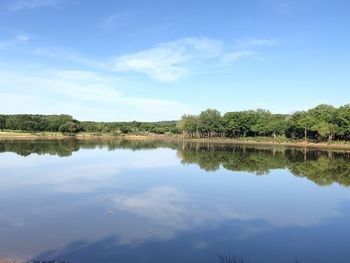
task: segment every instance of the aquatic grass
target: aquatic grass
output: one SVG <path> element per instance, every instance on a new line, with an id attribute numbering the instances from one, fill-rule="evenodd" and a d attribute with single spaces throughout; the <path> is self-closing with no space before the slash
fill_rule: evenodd
<path id="1" fill-rule="evenodd" d="M 218 254 L 216 258 L 212 260 L 212 262 L 210 263 L 244 263 L 244 262 L 243 258 L 238 257 L 233 255 L 219 254 Z"/>
<path id="2" fill-rule="evenodd" d="M 219 254 L 218 254 L 216 258 L 211 261 L 211 263 L 248 263 L 242 257 L 238 257 L 233 255 Z M 293 263 L 301 263 L 300 261 L 296 259 Z M 319 260 L 316 262 L 319 263 Z"/>

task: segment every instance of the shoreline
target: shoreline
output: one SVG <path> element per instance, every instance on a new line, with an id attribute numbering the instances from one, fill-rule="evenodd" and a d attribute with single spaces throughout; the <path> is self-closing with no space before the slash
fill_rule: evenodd
<path id="1" fill-rule="evenodd" d="M 183 138 L 178 139 L 172 139 L 172 140 L 188 142 L 207 143 L 227 144 L 238 145 L 262 146 L 276 146 L 283 147 L 306 148 L 329 149 L 350 150 L 350 144 L 330 144 L 324 143 L 302 142 L 288 142 L 266 141 L 248 140 L 226 139 L 197 139 Z"/>
<path id="2" fill-rule="evenodd" d="M 225 138 L 193 138 L 173 137 L 162 135 L 129 135 L 119 136 L 108 134 L 97 135 L 95 134 L 78 134 L 74 136 L 70 136 L 62 134 L 41 134 L 19 133 L 13 133 L 15 132 L 8 133 L 4 132 L 0 132 L 0 140 L 26 140 L 49 139 L 76 139 L 80 140 L 99 139 L 133 140 L 151 140 L 158 141 L 181 142 L 208 143 L 221 144 L 261 146 L 273 146 L 290 147 L 305 148 L 328 149 L 350 150 L 350 144 L 344 143 L 329 143 L 319 142 L 321 143 L 298 141 L 300 142 L 289 142 L 267 141 L 261 141 L 252 139 L 250 140 L 244 140 Z"/>

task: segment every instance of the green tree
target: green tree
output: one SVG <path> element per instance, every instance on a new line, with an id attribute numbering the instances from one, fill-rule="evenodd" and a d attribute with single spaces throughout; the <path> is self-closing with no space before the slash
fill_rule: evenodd
<path id="1" fill-rule="evenodd" d="M 275 118 L 277 119 L 273 119 L 269 124 L 269 130 L 271 131 L 274 138 L 278 135 L 284 135 L 286 132 L 287 127 L 287 123 L 285 119 L 281 119 Z"/>
<path id="2" fill-rule="evenodd" d="M 48 131 L 57 132 L 62 125 L 67 123 L 69 122 L 73 122 L 73 117 L 69 115 L 48 115 L 44 117 L 47 124 L 47 126 L 45 130 Z"/>
<path id="3" fill-rule="evenodd" d="M 272 126 L 270 125 L 273 119 L 273 115 L 268 111 L 262 109 L 258 109 L 255 113 L 256 115 L 256 119 L 255 123 L 251 126 L 251 131 L 255 133 L 257 135 L 264 136 L 268 136 L 272 134 Z"/>
<path id="4" fill-rule="evenodd" d="M 65 122 L 67 123 L 63 124 L 59 127 L 59 131 L 63 133 L 75 134 L 76 133 L 80 130 L 79 129 L 78 125 L 74 122 L 70 121 L 71 122 Z"/>
<path id="5" fill-rule="evenodd" d="M 307 115 L 312 119 L 314 124 L 312 128 L 312 130 L 316 132 L 318 136 L 322 139 L 328 138 L 328 140 L 332 140 L 334 139 L 339 127 L 336 123 L 337 117 L 337 109 L 330 105 L 322 104 L 308 110 Z"/>
<path id="6" fill-rule="evenodd" d="M 37 131 L 38 129 L 38 123 L 34 121 L 26 121 L 22 123 L 21 128 L 22 126 L 21 130 L 28 131 Z"/>
<path id="7" fill-rule="evenodd" d="M 187 135 L 191 137 L 194 137 L 197 132 L 198 128 L 198 117 L 194 115 L 183 115 L 180 121 L 178 121 L 177 126 L 178 130 L 179 129 Z"/>
<path id="8" fill-rule="evenodd" d="M 296 123 L 299 128 L 303 129 L 304 133 L 304 140 L 307 141 L 308 132 L 312 130 L 312 128 L 315 124 L 315 119 L 313 118 L 305 112 L 301 112 L 303 113 L 300 113 L 300 118 L 298 118 Z"/>
<path id="9" fill-rule="evenodd" d="M 239 112 L 226 112 L 222 118 L 222 123 L 224 131 L 227 137 L 238 137 L 242 135 L 242 131 L 241 118 L 241 113 Z"/>
<path id="10" fill-rule="evenodd" d="M 221 116 L 220 112 L 214 109 L 208 109 L 206 110 L 201 112 L 199 116 L 198 123 L 198 130 L 202 137 L 211 137 L 220 135 L 223 130 L 222 128 L 221 121 Z"/>
<path id="11" fill-rule="evenodd" d="M 253 130 L 253 126 L 256 125 L 257 122 L 259 118 L 259 113 L 256 112 L 258 111 L 248 110 L 250 111 L 230 112 L 229 112 L 224 115 L 223 120 L 224 129 L 226 133 L 230 137 L 238 137 L 253 136 L 256 134 Z"/>
<path id="12" fill-rule="evenodd" d="M 120 127 L 120 129 L 119 129 L 123 134 L 127 134 L 132 132 L 132 129 L 129 127 L 125 125 L 125 126 Z"/>
<path id="13" fill-rule="evenodd" d="M 348 105 L 341 106 L 336 112 L 335 116 L 335 120 L 334 122 L 338 127 L 337 135 L 343 139 L 349 139 L 350 135 L 350 104 L 346 104 Z"/>
<path id="14" fill-rule="evenodd" d="M 330 123 L 334 122 L 335 118 L 336 110 L 333 106 L 325 104 L 321 104 L 307 111 L 308 116 L 310 116 L 316 122 L 322 122 L 322 121 Z"/>
<path id="15" fill-rule="evenodd" d="M 0 115 L 0 128 L 2 132 L 6 127 L 6 116 L 4 115 Z"/>
<path id="16" fill-rule="evenodd" d="M 324 121 L 321 121 L 321 122 L 315 125 L 314 125 L 313 129 L 317 132 L 322 139 L 328 138 L 328 140 L 333 140 L 339 128 L 336 124 L 332 124 Z"/>

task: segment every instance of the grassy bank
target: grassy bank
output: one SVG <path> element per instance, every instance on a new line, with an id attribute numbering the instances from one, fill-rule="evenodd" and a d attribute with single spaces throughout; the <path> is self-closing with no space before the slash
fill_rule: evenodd
<path id="1" fill-rule="evenodd" d="M 104 134 L 96 133 L 83 132 L 73 135 L 67 134 L 63 134 L 60 132 L 31 132 L 33 133 L 26 132 L 8 131 L 0 132 L 0 139 L 66 139 L 70 138 L 83 139 L 102 138 L 119 139 L 136 139 L 140 140 L 145 139 L 150 139 L 157 138 L 157 136 L 133 135 L 135 134 L 125 135 L 117 135 L 109 133 L 102 133 Z"/>
<path id="2" fill-rule="evenodd" d="M 275 146 L 302 147 L 329 149 L 337 149 L 350 150 L 350 142 L 342 141 L 336 141 L 322 142 L 312 141 L 294 140 L 283 137 L 272 138 L 268 137 L 249 137 L 233 139 L 229 138 L 185 138 L 181 136 L 168 135 L 144 135 L 140 134 L 118 135 L 107 133 L 102 134 L 85 132 L 74 135 L 67 135 L 57 132 L 40 132 L 32 133 L 24 132 L 6 131 L 4 132 L 0 132 L 0 139 L 66 139 L 70 138 L 81 139 L 115 139 L 138 140 L 155 140 L 183 142 L 213 143 L 222 144 L 258 145 Z"/>
<path id="3" fill-rule="evenodd" d="M 195 138 L 181 138 L 167 137 L 163 140 L 184 141 L 188 142 L 209 143 L 225 144 L 254 145 L 279 146 L 293 147 L 304 148 L 310 148 L 331 149 L 335 149 L 350 150 L 350 142 L 328 142 L 292 141 L 284 140 L 280 141 L 278 140 L 274 140 L 271 138 L 241 138 L 237 139 L 223 138 L 212 138 L 208 139 L 208 138 L 203 139 L 203 138 L 199 139 Z M 159 139 L 163 139 L 163 137 L 159 137 Z"/>

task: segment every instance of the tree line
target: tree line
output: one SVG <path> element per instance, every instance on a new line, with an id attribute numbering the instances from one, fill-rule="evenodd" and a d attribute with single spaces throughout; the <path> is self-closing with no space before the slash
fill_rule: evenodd
<path id="1" fill-rule="evenodd" d="M 5 115 L 0 115 L 0 130 L 10 130 L 32 132 L 54 132 L 71 133 L 86 132 L 101 133 L 124 134 L 136 134 L 140 133 L 155 134 L 181 134 L 185 137 L 194 138 L 207 138 L 218 137 L 233 138 L 256 137 L 269 137 L 274 138 L 283 136 L 284 138 L 322 141 L 327 140 L 331 141 L 336 140 L 350 141 L 350 104 L 345 105 L 338 108 L 326 104 L 322 104 L 306 111 L 300 111 L 290 114 L 274 114 L 264 109 L 228 112 L 223 115 L 218 111 L 214 109 L 208 109 L 202 112 L 198 115 L 185 115 L 178 121 L 144 122 L 133 121 L 131 122 L 105 122 L 79 121 L 68 115 L 35 115 L 27 114 Z"/>
<path id="2" fill-rule="evenodd" d="M 183 133 L 185 137 L 198 138 L 225 137 L 232 138 L 251 137 L 264 136 L 271 137 L 284 136 L 288 138 L 310 140 L 350 140 L 350 104 L 345 105 L 338 108 L 326 104 L 322 104 L 306 111 L 300 111 L 290 114 L 274 114 L 269 111 L 263 109 L 242 111 L 228 112 L 223 115 L 218 111 L 214 109 L 208 109 L 202 112 L 198 115 L 185 115 L 178 121 L 177 126 Z"/>
<path id="3" fill-rule="evenodd" d="M 30 132 L 52 132 L 73 133 L 84 132 L 125 134 L 142 132 L 144 133 L 163 134 L 168 133 L 175 134 L 180 133 L 176 126 L 176 121 L 146 122 L 140 122 L 136 121 L 128 122 L 103 122 L 83 121 L 79 121 L 68 115 L 43 115 L 21 114 L 16 114 L 14 115 L 0 115 L 0 131 L 8 130 Z"/>

